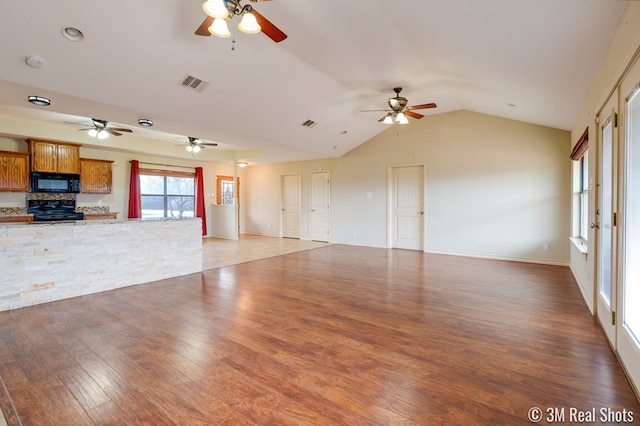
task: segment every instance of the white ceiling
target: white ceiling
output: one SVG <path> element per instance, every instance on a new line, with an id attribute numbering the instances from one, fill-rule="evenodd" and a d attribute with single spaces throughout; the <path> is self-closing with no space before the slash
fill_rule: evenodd
<path id="1" fill-rule="evenodd" d="M 294 0 L 274 0 L 250 4 L 290 37 L 277 44 L 262 34 L 248 35 L 236 30 L 237 16 L 229 26 L 236 40 L 193 35 L 205 16 L 201 8 L 202 0 L 0 0 L 0 133 L 21 136 L 36 136 L 23 129 L 34 129 L 61 138 L 95 145 L 96 141 L 66 122 L 87 122 L 90 117 L 109 120 L 116 126 L 133 128 L 133 134 L 109 139 L 110 148 L 178 156 L 186 154 L 169 142 L 192 136 L 221 144 L 198 153 L 205 160 L 247 159 L 252 163 L 292 161 L 340 156 L 388 128 L 377 121 L 384 113 L 359 111 L 366 109 L 384 109 L 394 86 L 401 86 L 410 105 L 435 102 L 437 109 L 418 111 L 428 115 L 464 109 L 567 130 L 571 129 L 628 2 L 599 0 Z M 189 74 L 211 83 L 201 94 L 185 88 L 179 84 Z M 62 27 L 78 27 L 86 35 L 82 42 L 70 42 L 61 35 Z M 27 104 L 27 95 L 49 96 L 54 103 L 45 109 Z M 29 68 L 24 58 L 35 53 L 46 61 L 41 69 Z M 152 132 L 137 125 L 139 117 L 155 120 Z M 309 118 L 318 124 L 309 129 L 300 125 Z"/>

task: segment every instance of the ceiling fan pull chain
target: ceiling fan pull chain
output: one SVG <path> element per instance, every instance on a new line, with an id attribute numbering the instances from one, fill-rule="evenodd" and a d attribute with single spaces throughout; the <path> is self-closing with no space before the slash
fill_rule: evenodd
<path id="1" fill-rule="evenodd" d="M 232 45 L 231 50 L 234 51 L 235 51 L 235 38 L 233 35 L 232 40 Z"/>

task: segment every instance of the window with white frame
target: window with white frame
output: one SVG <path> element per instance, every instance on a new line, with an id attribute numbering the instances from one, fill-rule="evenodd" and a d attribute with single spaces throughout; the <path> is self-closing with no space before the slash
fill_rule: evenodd
<path id="1" fill-rule="evenodd" d="M 162 170 L 140 169 L 140 178 L 142 213 L 142 219 L 159 218 L 191 218 L 195 216 L 195 174 Z"/>
<path id="2" fill-rule="evenodd" d="M 588 145 L 588 127 L 573 148 L 570 157 L 574 161 L 573 186 L 573 228 L 572 237 L 582 241 L 583 243 L 587 241 L 589 228 L 588 221 L 589 220 L 588 211 L 589 182 Z"/>
<path id="3" fill-rule="evenodd" d="M 586 152 L 579 161 L 579 237 L 586 241 L 588 238 L 588 175 L 588 153 Z"/>

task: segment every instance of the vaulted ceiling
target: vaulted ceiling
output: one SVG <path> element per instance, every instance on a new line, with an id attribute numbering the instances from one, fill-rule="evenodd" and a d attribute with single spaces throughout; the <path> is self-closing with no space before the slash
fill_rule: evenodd
<path id="1" fill-rule="evenodd" d="M 462 109 L 570 130 L 627 5 L 627 1 L 589 0 L 402 0 L 277 0 L 248 3 L 289 36 L 277 44 L 263 34 L 247 35 L 236 30 L 237 16 L 231 23 L 232 38 L 202 37 L 193 33 L 203 20 L 202 0 L 55 0 L 0 0 L 0 134 L 15 136 L 40 136 L 92 144 L 100 143 L 109 148 L 174 156 L 192 156 L 174 145 L 192 135 L 220 145 L 197 154 L 206 161 L 241 159 L 256 163 L 292 161 L 340 156 L 389 127 L 377 121 L 384 112 L 360 112 L 369 109 L 385 109 L 393 88 L 400 85 L 410 105 L 435 102 L 438 108 L 419 111 L 427 116 Z M 100 142 L 77 130 L 92 117 L 109 121 L 118 127 L 131 127 L 132 133 Z M 202 92 L 183 87 L 181 83 L 189 75 L 208 83 Z M 84 33 L 83 41 L 72 42 L 61 35 L 64 27 L 75 27 Z M 44 95 L 52 100 L 50 107 L 35 107 L 26 101 L 28 95 Z M 42 58 L 42 68 L 29 67 L 24 59 L 31 54 Z M 138 118 L 150 118 L 156 123 L 151 131 L 137 126 Z M 311 127 L 301 126 L 307 119 L 317 123 Z"/>

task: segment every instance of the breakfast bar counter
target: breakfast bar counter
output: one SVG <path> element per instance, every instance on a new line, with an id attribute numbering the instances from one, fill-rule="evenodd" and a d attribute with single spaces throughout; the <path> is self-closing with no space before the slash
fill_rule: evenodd
<path id="1" fill-rule="evenodd" d="M 202 271 L 202 234 L 201 219 L 117 220 L 112 219 L 62 222 L 8 223 L 0 224 L 0 311 L 7 310 L 159 280 Z"/>

